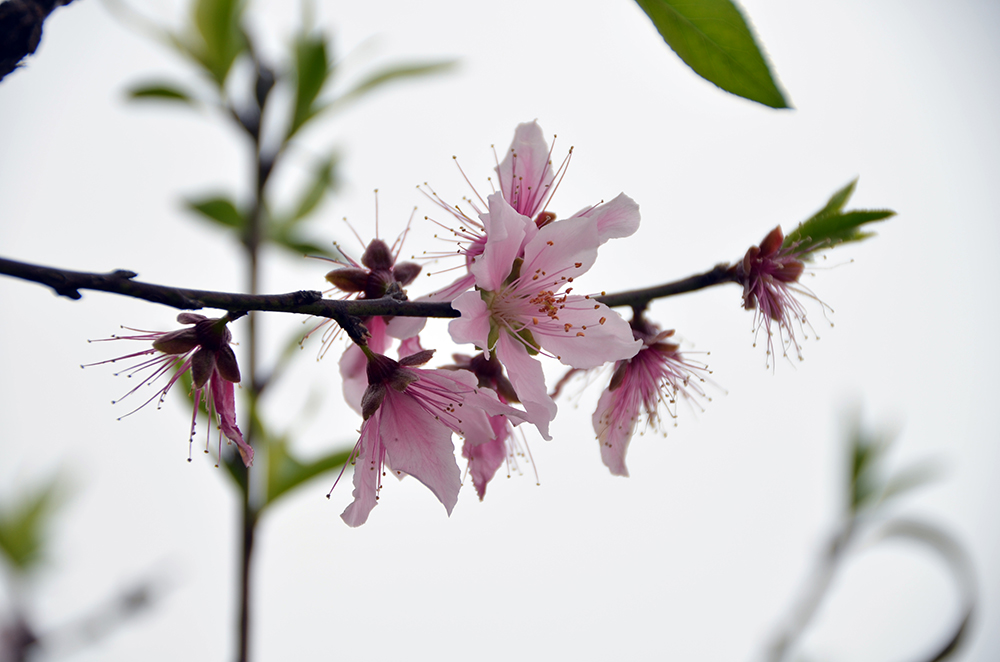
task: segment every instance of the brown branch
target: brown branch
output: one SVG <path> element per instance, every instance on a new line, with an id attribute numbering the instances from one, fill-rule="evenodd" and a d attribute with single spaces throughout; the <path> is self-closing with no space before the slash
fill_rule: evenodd
<path id="1" fill-rule="evenodd" d="M 70 4 L 74 0 L 8 0 L 0 5 L 0 80 L 20 66 L 22 60 L 35 52 L 41 40 L 44 21 L 56 7 Z"/>
<path id="2" fill-rule="evenodd" d="M 282 294 L 259 294 L 255 295 L 179 288 L 136 281 L 136 272 L 119 270 L 103 274 L 74 271 L 42 266 L 0 258 L 0 273 L 50 287 L 58 295 L 74 299 L 81 299 L 80 290 L 102 291 L 140 299 L 185 310 L 212 308 L 224 310 L 236 315 L 251 311 L 269 311 L 311 315 L 333 319 L 350 332 L 360 318 L 375 316 L 395 316 L 449 318 L 459 317 L 459 313 L 447 302 L 408 301 L 392 297 L 369 300 L 346 300 L 324 299 L 320 291 L 306 290 Z M 731 268 L 721 263 L 707 272 L 653 287 L 603 295 L 594 299 L 612 307 L 628 306 L 641 310 L 652 300 L 681 294 L 728 282 L 735 282 Z"/>

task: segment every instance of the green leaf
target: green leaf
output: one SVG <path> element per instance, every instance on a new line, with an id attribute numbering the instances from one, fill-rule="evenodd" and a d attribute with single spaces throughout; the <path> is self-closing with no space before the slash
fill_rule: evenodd
<path id="1" fill-rule="evenodd" d="M 291 138 L 304 124 L 318 113 L 315 103 L 332 71 L 327 55 L 326 36 L 322 34 L 308 35 L 304 34 L 299 36 L 295 43 L 296 83 L 295 104 L 291 122 L 286 139 Z"/>
<path id="2" fill-rule="evenodd" d="M 247 39 L 240 25 L 244 4 L 243 0 L 197 0 L 193 10 L 192 22 L 195 30 L 194 44 L 186 47 L 206 69 L 221 89 L 224 85 L 228 74 L 237 58 L 248 46 Z"/>
<path id="3" fill-rule="evenodd" d="M 785 95 L 774 80 L 767 61 L 761 51 L 753 33 L 736 5 L 728 0 L 635 0 L 649 17 L 667 44 L 696 73 L 726 91 L 773 108 L 790 108 Z"/>
<path id="4" fill-rule="evenodd" d="M 353 101 L 386 84 L 394 81 L 421 76 L 432 75 L 446 72 L 454 68 L 457 64 L 457 60 L 446 60 L 419 64 L 398 65 L 382 69 L 369 76 L 346 93 L 337 99 L 334 105 L 339 107 Z"/>
<path id="5" fill-rule="evenodd" d="M 858 229 L 866 224 L 887 219 L 895 215 L 894 211 L 885 209 L 877 210 L 860 210 L 842 211 L 855 189 L 857 179 L 835 193 L 821 209 L 786 236 L 784 246 L 799 245 L 811 252 L 828 248 L 844 243 L 862 240 L 874 234 Z"/>
<path id="6" fill-rule="evenodd" d="M 881 497 L 883 502 L 923 486 L 939 478 L 941 474 L 941 467 L 928 463 L 916 464 L 893 475 L 885 484 Z"/>
<path id="7" fill-rule="evenodd" d="M 133 100 L 161 100 L 187 103 L 192 105 L 197 103 L 193 96 L 179 87 L 171 83 L 146 83 L 137 85 L 127 91 L 128 97 Z"/>
<path id="8" fill-rule="evenodd" d="M 4 507 L 0 513 L 0 551 L 16 572 L 23 573 L 29 570 L 43 558 L 45 531 L 58 505 L 58 478 L 53 478 L 45 485 L 12 507 Z"/>
<path id="9" fill-rule="evenodd" d="M 188 200 L 184 202 L 188 208 L 199 213 L 204 217 L 226 227 L 242 229 L 246 222 L 244 216 L 228 198 L 219 196 L 196 200 Z"/>
<path id="10" fill-rule="evenodd" d="M 271 443 L 268 466 L 267 503 L 270 504 L 286 493 L 313 478 L 330 471 L 343 468 L 350 458 L 353 449 L 336 451 L 309 462 L 301 462 L 290 453 L 286 441 L 282 440 Z"/>
<path id="11" fill-rule="evenodd" d="M 271 232 L 268 237 L 270 241 L 299 255 L 312 255 L 330 257 L 335 257 L 331 246 L 325 246 L 300 236 L 289 229 L 276 229 Z"/>
<path id="12" fill-rule="evenodd" d="M 331 156 L 320 164 L 315 170 L 311 184 L 304 192 L 295 210 L 283 225 L 293 226 L 313 212 L 325 196 L 327 192 L 335 186 L 335 174 L 336 156 Z"/>

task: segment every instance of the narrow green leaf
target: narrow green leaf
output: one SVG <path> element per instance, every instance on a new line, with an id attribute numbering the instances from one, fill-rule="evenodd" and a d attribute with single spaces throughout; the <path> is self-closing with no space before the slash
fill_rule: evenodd
<path id="1" fill-rule="evenodd" d="M 810 251 L 826 249 L 844 243 L 863 240 L 873 233 L 860 231 L 861 226 L 874 222 L 884 220 L 895 215 L 894 211 L 885 209 L 879 210 L 860 210 L 842 211 L 854 190 L 857 179 L 835 193 L 823 207 L 786 236 L 784 246 L 790 246 L 794 244 L 810 247 Z"/>
<path id="2" fill-rule="evenodd" d="M 331 156 L 317 167 L 313 175 L 312 182 L 303 194 L 295 210 L 286 223 L 290 226 L 293 226 L 313 212 L 325 196 L 328 191 L 332 189 L 335 183 L 334 169 L 336 162 L 336 156 Z"/>
<path id="3" fill-rule="evenodd" d="M 247 48 L 247 40 L 240 24 L 244 7 L 244 0 L 197 0 L 193 8 L 192 22 L 197 36 L 198 47 L 190 48 L 192 52 L 208 71 L 220 88 L 224 86 L 228 74 L 237 57 Z"/>
<path id="4" fill-rule="evenodd" d="M 737 6 L 729 0 L 635 0 L 649 17 L 667 44 L 696 73 L 726 91 L 773 108 L 790 108 L 789 103 L 773 77 L 767 61 L 760 49 L 753 33 Z"/>
<path id="5" fill-rule="evenodd" d="M 15 505 L 3 508 L 0 512 L 0 551 L 15 571 L 21 573 L 28 571 L 44 557 L 44 537 L 51 518 L 58 506 L 58 478 L 53 478 Z"/>
<path id="6" fill-rule="evenodd" d="M 245 226 L 245 218 L 230 199 L 220 196 L 198 200 L 189 200 L 184 203 L 188 208 L 199 213 L 204 217 L 226 227 L 241 229 Z"/>
<path id="7" fill-rule="evenodd" d="M 323 245 L 303 237 L 288 229 L 273 231 L 268 237 L 270 241 L 299 255 L 310 255 L 330 257 L 334 257 L 332 247 Z"/>
<path id="8" fill-rule="evenodd" d="M 343 468 L 350 458 L 353 449 L 336 451 L 309 462 L 301 462 L 290 453 L 286 441 L 271 443 L 268 467 L 267 504 L 269 505 L 287 492 L 324 473 Z"/>
<path id="9" fill-rule="evenodd" d="M 334 105 L 338 107 L 347 104 L 384 85 L 391 82 L 404 79 L 437 74 L 446 72 L 454 68 L 457 64 L 457 60 L 446 60 L 427 63 L 398 65 L 380 70 L 366 78 L 346 93 L 337 99 Z"/>
<path id="10" fill-rule="evenodd" d="M 295 104 L 291 124 L 287 135 L 288 139 L 297 132 L 302 126 L 318 112 L 314 105 L 332 71 L 327 54 L 327 38 L 324 34 L 304 35 L 299 36 L 295 43 L 296 85 Z"/>
<path id="11" fill-rule="evenodd" d="M 893 475 L 886 483 L 881 496 L 881 501 L 885 501 L 923 486 L 939 478 L 941 474 L 941 470 L 939 466 L 928 463 L 916 464 Z"/>
<path id="12" fill-rule="evenodd" d="M 134 86 L 127 91 L 128 98 L 134 100 L 162 100 L 188 103 L 193 105 L 197 102 L 192 95 L 178 86 L 171 83 L 145 83 Z"/>

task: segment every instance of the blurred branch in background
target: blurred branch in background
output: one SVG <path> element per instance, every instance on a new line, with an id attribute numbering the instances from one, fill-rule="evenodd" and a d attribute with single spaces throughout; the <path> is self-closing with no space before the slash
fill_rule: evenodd
<path id="1" fill-rule="evenodd" d="M 964 640 L 974 613 L 977 600 L 976 579 L 969 556 L 961 545 L 944 530 L 921 520 L 896 516 L 886 517 L 884 507 L 887 502 L 926 484 L 938 476 L 937 468 L 928 463 L 914 465 L 890 476 L 886 475 L 884 460 L 893 440 L 891 434 L 872 433 L 862 428 L 859 415 L 855 413 L 848 441 L 850 454 L 845 489 L 846 501 L 841 526 L 835 531 L 784 622 L 777 630 L 761 659 L 767 662 L 779 662 L 790 659 L 826 597 L 836 575 L 855 551 L 866 550 L 883 541 L 901 539 L 916 543 L 935 552 L 950 570 L 960 595 L 961 617 L 942 644 L 921 658 L 919 662 L 937 662 L 950 658 Z"/>
<path id="2" fill-rule="evenodd" d="M 41 41 L 44 22 L 56 7 L 70 4 L 73 0 L 8 0 L 0 4 L 0 81 L 21 65 L 23 59 L 35 52 Z"/>
<path id="3" fill-rule="evenodd" d="M 92 645 L 151 607 L 169 588 L 169 582 L 158 578 L 147 578 L 135 582 L 102 605 L 96 606 L 75 620 L 55 628 L 46 629 L 39 627 L 30 611 L 30 584 L 33 578 L 42 572 L 49 557 L 50 535 L 54 519 L 63 505 L 64 479 L 56 475 L 17 497 L 5 495 L 9 502 L 0 504 L 0 552 L 6 572 L 9 598 L 8 613 L 0 616 L 0 662 L 18 662 L 28 659 L 40 650 L 57 655 L 72 653 Z"/>

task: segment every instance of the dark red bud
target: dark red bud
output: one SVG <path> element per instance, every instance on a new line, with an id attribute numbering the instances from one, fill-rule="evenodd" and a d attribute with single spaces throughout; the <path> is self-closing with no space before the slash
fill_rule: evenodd
<path id="1" fill-rule="evenodd" d="M 781 247 L 784 241 L 784 237 L 779 225 L 769 233 L 760 244 L 760 252 L 765 256 L 770 256 L 777 252 Z"/>
<path id="2" fill-rule="evenodd" d="M 804 263 L 797 260 L 787 260 L 773 273 L 773 277 L 782 282 L 796 282 L 804 271 Z"/>
<path id="3" fill-rule="evenodd" d="M 403 262 L 395 266 L 393 270 L 394 279 L 403 286 L 408 285 L 414 281 L 422 269 L 421 265 L 410 262 Z"/>
<path id="4" fill-rule="evenodd" d="M 198 389 L 203 388 L 215 370 L 216 366 L 216 356 L 215 352 L 202 349 L 194 354 L 191 359 L 191 370 L 194 387 Z"/>
<path id="5" fill-rule="evenodd" d="M 369 273 L 367 270 L 353 267 L 346 267 L 331 271 L 326 275 L 326 279 L 337 288 L 345 292 L 357 292 L 364 291 L 368 283 L 369 277 Z"/>
<path id="6" fill-rule="evenodd" d="M 629 360 L 622 360 L 617 362 L 616 366 L 609 385 L 609 391 L 613 391 L 619 388 L 623 384 L 627 367 L 629 364 Z"/>
<path id="7" fill-rule="evenodd" d="M 241 382 L 241 377 L 239 368 L 236 357 L 231 347 L 227 346 L 217 352 L 216 357 L 216 366 L 219 373 L 222 378 L 230 382 L 237 383 Z"/>
<path id="8" fill-rule="evenodd" d="M 363 417 L 365 421 L 376 412 L 383 400 L 386 392 L 386 388 L 384 384 L 378 383 L 379 384 L 369 385 L 363 395 L 361 404 Z"/>
<path id="9" fill-rule="evenodd" d="M 432 357 L 436 350 L 431 349 L 429 350 L 423 350 L 414 354 L 401 358 L 398 364 L 405 366 L 418 366 L 427 363 Z"/>
<path id="10" fill-rule="evenodd" d="M 199 345 L 197 335 L 194 328 L 186 328 L 167 333 L 152 343 L 153 348 L 166 354 L 174 355 L 187 353 Z"/>
<path id="11" fill-rule="evenodd" d="M 394 259 L 388 246 L 381 239 L 375 239 L 370 242 L 361 259 L 362 264 L 369 269 L 373 271 L 383 270 L 387 271 L 392 269 Z"/>

